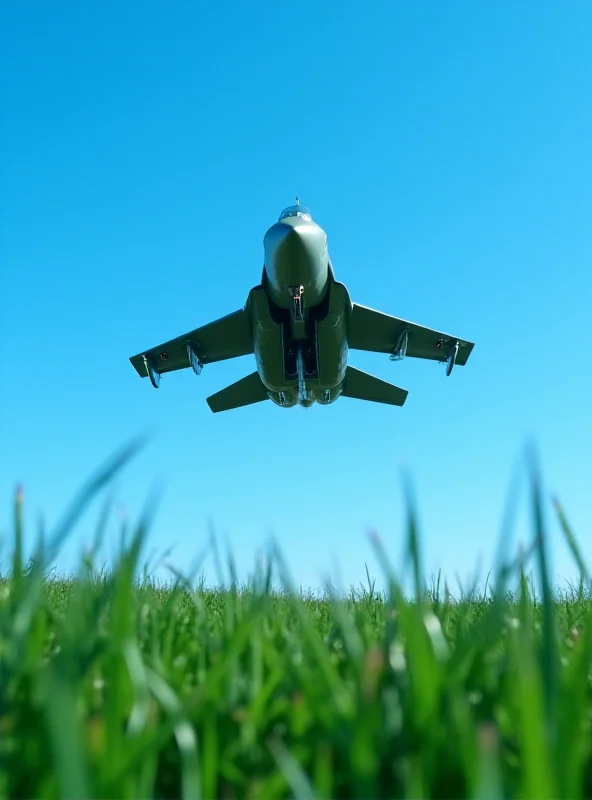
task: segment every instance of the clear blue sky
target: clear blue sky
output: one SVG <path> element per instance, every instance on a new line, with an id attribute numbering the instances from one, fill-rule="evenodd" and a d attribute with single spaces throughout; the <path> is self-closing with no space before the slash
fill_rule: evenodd
<path id="1" fill-rule="evenodd" d="M 401 553 L 404 510 L 400 470 L 409 469 L 418 499 L 426 570 L 471 576 L 480 557 L 484 573 L 491 564 L 509 485 L 528 438 L 538 443 L 547 493 L 558 492 L 592 565 L 592 456 L 590 318 L 592 303 L 592 7 L 588 0 L 485 3 L 454 2 L 284 3 L 256 2 L 5 3 L 1 28 L 0 233 L 3 362 L 1 388 L 0 530 L 11 529 L 13 486 L 24 483 L 30 536 L 40 515 L 53 525 L 82 481 L 116 448 L 137 432 L 152 431 L 156 438 L 116 482 L 116 503 L 135 521 L 155 485 L 163 491 L 149 545 L 161 551 L 173 544 L 172 563 L 185 568 L 206 543 L 211 525 L 229 543 L 244 574 L 271 533 L 277 537 L 298 582 L 315 588 L 338 562 L 345 585 L 364 579 L 364 563 L 380 576 L 366 534 L 377 529 L 395 559 Z M 204 398 L 254 369 L 253 356 L 165 377 L 158 392 L 136 375 L 128 356 L 239 308 L 261 276 L 263 234 L 297 193 L 326 231 L 337 276 L 358 302 L 476 341 L 469 364 L 446 379 L 443 366 L 351 351 L 349 362 L 410 390 L 403 410 L 344 399 L 330 407 L 286 410 L 267 404 L 212 416 Z M 66 570 L 92 534 L 96 503 L 58 562 Z M 554 545 L 553 575 L 559 580 L 574 573 L 549 512 Z M 527 496 L 522 493 L 515 537 L 528 534 Z"/>

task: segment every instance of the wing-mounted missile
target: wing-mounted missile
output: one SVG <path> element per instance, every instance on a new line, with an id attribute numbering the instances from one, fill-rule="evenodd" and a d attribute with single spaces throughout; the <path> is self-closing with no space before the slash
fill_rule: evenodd
<path id="1" fill-rule="evenodd" d="M 203 364 L 200 360 L 191 343 L 192 342 L 187 342 L 185 346 L 189 361 L 190 364 L 195 374 L 199 376 L 203 368 Z"/>
<path id="2" fill-rule="evenodd" d="M 161 379 L 161 375 L 156 368 L 150 355 L 144 354 L 141 357 L 147 374 L 154 388 L 159 388 Z M 195 351 L 191 342 L 187 342 L 185 346 L 189 363 L 196 375 L 200 375 L 203 368 L 203 364 Z M 168 352 L 163 352 L 159 355 L 164 362 L 168 359 Z"/>
<path id="3" fill-rule="evenodd" d="M 446 361 L 446 376 L 450 376 L 450 375 L 455 364 L 458 352 L 459 346 L 459 342 L 455 341 L 451 347 Z"/>
<path id="4" fill-rule="evenodd" d="M 142 357 L 146 370 L 148 376 L 154 388 L 159 388 L 161 377 L 160 373 L 155 369 L 154 365 L 150 359 L 145 354 Z"/>
<path id="5" fill-rule="evenodd" d="M 458 352 L 460 346 L 466 347 L 466 342 L 461 342 L 458 340 L 452 340 L 448 338 L 445 339 L 441 338 L 436 342 L 436 348 L 443 349 L 445 344 L 450 343 L 448 354 L 445 359 L 440 359 L 439 361 L 446 364 L 446 376 L 450 376 L 457 359 Z"/>
<path id="6" fill-rule="evenodd" d="M 407 351 L 409 336 L 409 328 L 404 328 L 399 335 L 393 351 L 390 357 L 390 361 L 402 361 L 405 357 Z"/>

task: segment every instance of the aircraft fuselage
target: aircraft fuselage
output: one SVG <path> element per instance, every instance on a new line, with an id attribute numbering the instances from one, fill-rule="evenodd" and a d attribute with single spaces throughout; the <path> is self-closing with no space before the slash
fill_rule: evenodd
<path id="1" fill-rule="evenodd" d="M 329 257 L 326 234 L 322 228 L 312 220 L 305 209 L 295 206 L 266 232 L 264 239 L 264 267 L 261 285 L 251 291 L 247 304 L 251 321 L 254 351 L 258 371 L 271 399 L 280 406 L 290 407 L 297 404 L 308 407 L 314 403 L 329 404 L 340 396 L 347 366 L 347 317 L 351 309 L 351 300 L 345 286 L 335 281 Z"/>

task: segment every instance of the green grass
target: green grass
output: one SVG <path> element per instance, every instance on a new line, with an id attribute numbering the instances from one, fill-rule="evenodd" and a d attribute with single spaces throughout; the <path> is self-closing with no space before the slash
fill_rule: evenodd
<path id="1" fill-rule="evenodd" d="M 372 583 L 347 597 L 302 595 L 294 591 L 279 552 L 272 552 L 268 565 L 246 586 L 212 590 L 194 588 L 181 578 L 169 587 L 138 577 L 147 524 L 141 521 L 111 573 L 96 572 L 89 557 L 71 581 L 47 575 L 49 565 L 83 510 L 136 451 L 134 445 L 109 464 L 85 487 L 52 537 L 42 536 L 33 562 L 23 564 L 22 497 L 16 497 L 11 570 L 0 581 L 0 796 L 12 798 L 342 798 L 571 798 L 592 797 L 591 677 L 592 673 L 592 588 L 575 539 L 559 506 L 555 507 L 582 577 L 564 592 L 552 591 L 549 581 L 543 507 L 536 471 L 532 469 L 533 548 L 510 563 L 501 558 L 488 587 L 455 600 L 445 587 L 423 587 L 419 544 L 411 503 L 406 534 L 415 595 L 406 598 L 376 539 L 374 544 L 390 587 L 385 594 L 375 593 Z M 542 590 L 536 598 L 528 576 L 531 569 Z M 272 590 L 271 574 L 280 575 L 285 589 Z M 106 513 L 97 526 L 99 538 L 107 521 Z"/>

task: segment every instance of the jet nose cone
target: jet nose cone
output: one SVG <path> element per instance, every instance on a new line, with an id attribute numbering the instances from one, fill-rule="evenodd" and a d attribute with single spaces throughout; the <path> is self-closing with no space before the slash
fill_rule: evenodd
<path id="1" fill-rule="evenodd" d="M 266 257 L 266 264 L 270 267 L 281 262 L 296 264 L 305 261 L 316 261 L 321 258 L 326 247 L 326 237 L 323 231 L 314 223 L 302 220 L 276 222 L 267 232 L 264 241 L 264 246 Z"/>
<path id="2" fill-rule="evenodd" d="M 308 302 L 313 303 L 317 301 L 325 285 L 328 273 L 327 238 L 322 228 L 312 221 L 299 218 L 289 218 L 281 220 L 270 227 L 264 236 L 265 271 L 269 280 L 274 301 L 282 307 L 291 307 L 292 301 L 291 288 L 300 286 L 304 287 Z"/>
<path id="3" fill-rule="evenodd" d="M 266 232 L 264 244 L 266 252 L 273 258 L 282 247 L 297 247 L 303 233 L 302 228 L 281 222 L 277 222 Z"/>
<path id="4" fill-rule="evenodd" d="M 300 237 L 294 226 L 288 225 L 280 222 L 273 225 L 266 233 L 264 241 L 264 248 L 270 262 L 274 261 L 279 251 L 286 243 L 289 238 L 293 239 L 293 243 L 296 247 L 296 241 Z"/>

